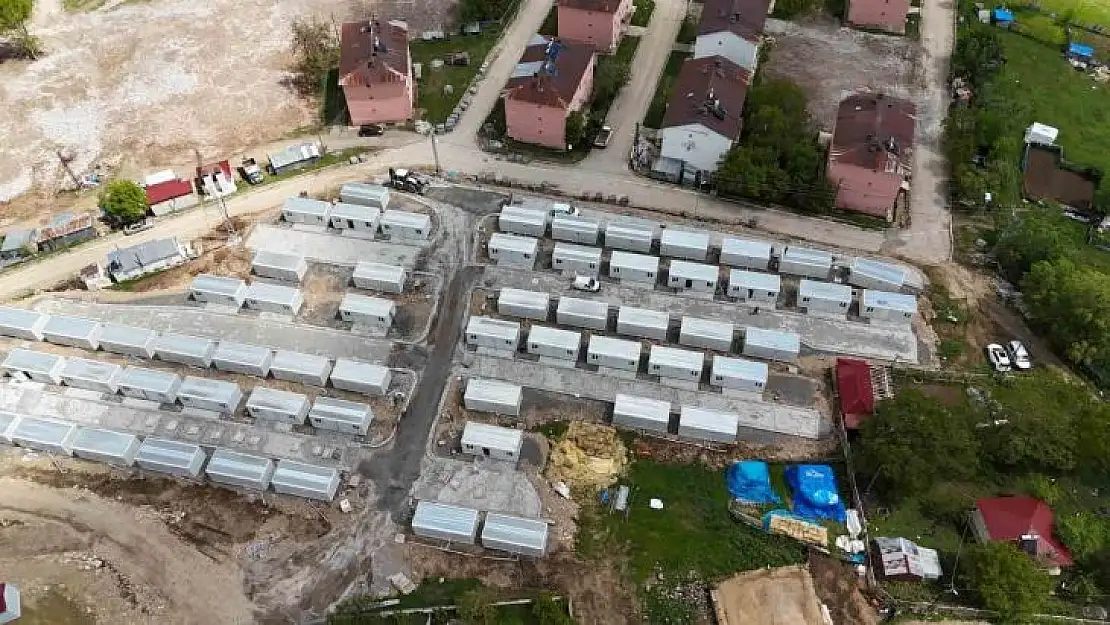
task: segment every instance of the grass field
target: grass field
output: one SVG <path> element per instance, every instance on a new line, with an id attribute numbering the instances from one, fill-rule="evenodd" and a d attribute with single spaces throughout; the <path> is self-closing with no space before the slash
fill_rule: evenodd
<path id="1" fill-rule="evenodd" d="M 418 83 L 417 107 L 424 110 L 423 119 L 432 123 L 443 123 L 461 99 L 490 51 L 500 37 L 500 32 L 492 30 L 474 36 L 455 36 L 445 41 L 411 41 L 410 48 L 413 63 L 422 63 L 422 76 Z M 431 60 L 459 52 L 469 52 L 470 62 L 468 66 L 446 66 L 432 70 Z M 453 94 L 444 94 L 444 87 L 449 84 L 453 86 Z"/>
<path id="2" fill-rule="evenodd" d="M 1073 21 L 1085 24 L 1100 24 L 1110 30 L 1110 1 L 1106 0 L 1036 0 L 1044 11 L 1056 13 L 1060 15 L 1071 15 Z"/>

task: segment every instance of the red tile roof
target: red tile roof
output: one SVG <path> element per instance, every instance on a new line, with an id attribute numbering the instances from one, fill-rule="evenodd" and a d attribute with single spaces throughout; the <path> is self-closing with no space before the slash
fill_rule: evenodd
<path id="1" fill-rule="evenodd" d="M 699 23 L 698 34 L 703 35 L 729 31 L 753 43 L 759 43 L 770 6 L 771 0 L 705 0 Z"/>
<path id="2" fill-rule="evenodd" d="M 584 79 L 596 52 L 592 45 L 558 41 L 561 48 L 556 57 L 554 71 L 542 70 L 536 75 L 511 78 L 506 83 L 507 98 L 560 108 L 567 108 Z M 518 63 L 534 63 L 544 61 L 547 55 L 547 43 L 527 46 Z"/>
<path id="3" fill-rule="evenodd" d="M 830 150 L 830 162 L 849 164 L 881 171 L 888 169 L 890 161 L 904 168 L 910 168 L 914 139 L 916 108 L 914 103 L 879 94 L 856 94 L 842 101 L 839 108 Z"/>
<path id="4" fill-rule="evenodd" d="M 715 56 L 698 59 L 689 59 L 684 62 L 678 76 L 665 113 L 662 128 L 699 124 L 733 140 L 739 137 L 742 125 L 742 113 L 751 76 L 748 71 L 723 57 Z M 720 108 L 714 113 L 708 102 L 715 98 Z"/>
<path id="5" fill-rule="evenodd" d="M 615 13 L 621 5 L 621 0 L 558 0 L 558 6 L 582 10 L 593 11 L 605 13 Z"/>
<path id="6" fill-rule="evenodd" d="M 231 167 L 228 160 L 224 160 L 219 162 L 205 165 L 197 168 L 196 171 L 196 178 L 201 178 L 208 175 L 214 174 L 218 172 L 223 172 L 228 179 L 233 179 Z"/>
<path id="7" fill-rule="evenodd" d="M 1064 567 L 1071 566 L 1073 562 L 1070 551 L 1053 537 L 1053 510 L 1045 503 L 1029 496 L 1005 496 L 977 500 L 976 506 L 983 520 L 989 539 L 996 542 L 1018 542 L 1023 536 L 1032 535 L 1036 536 L 1037 546 L 1037 556 L 1057 566 Z"/>
<path id="8" fill-rule="evenodd" d="M 396 21 L 364 21 L 343 24 L 341 29 L 339 75 L 340 86 L 355 85 L 371 86 L 377 84 L 406 82 L 409 75 L 408 29 L 404 22 Z"/>
<path id="9" fill-rule="evenodd" d="M 836 375 L 840 409 L 846 429 L 857 429 L 865 416 L 873 415 L 875 404 L 874 392 L 871 381 L 869 364 L 861 360 L 844 358 L 838 358 L 836 362 Z"/>
<path id="10" fill-rule="evenodd" d="M 193 190 L 192 184 L 185 180 L 178 179 L 171 180 L 146 187 L 146 193 L 148 206 L 159 204 L 168 200 L 192 194 Z"/>

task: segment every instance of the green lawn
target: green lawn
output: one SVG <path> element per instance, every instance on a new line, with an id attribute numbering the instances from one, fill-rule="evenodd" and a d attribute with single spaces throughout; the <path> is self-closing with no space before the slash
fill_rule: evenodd
<path id="1" fill-rule="evenodd" d="M 662 124 L 667 104 L 674 86 L 675 81 L 682 65 L 692 55 L 688 53 L 672 51 L 657 84 L 654 96 L 644 119 L 644 126 L 651 128 L 659 128 Z"/>
<path id="2" fill-rule="evenodd" d="M 646 27 L 649 23 L 655 8 L 655 4 L 654 0 L 634 0 L 635 11 L 631 20 L 631 25 L 635 26 Z"/>
<path id="3" fill-rule="evenodd" d="M 1044 11 L 1056 13 L 1060 15 L 1072 15 L 1072 21 L 1087 24 L 1100 24 L 1106 28 L 1110 29 L 1110 1 L 1104 0 L 1036 0 Z"/>
<path id="4" fill-rule="evenodd" d="M 489 52 L 499 39 L 500 31 L 490 30 L 474 36 L 453 36 L 450 40 L 429 42 L 421 41 L 412 41 L 410 47 L 413 63 L 422 63 L 422 76 L 418 83 L 417 107 L 424 110 L 422 118 L 432 123 L 442 123 L 447 119 L 470 85 Z M 437 69 L 431 68 L 431 61 L 458 52 L 468 52 L 470 57 L 470 65 L 461 67 L 447 66 Z M 444 85 L 453 85 L 453 94 L 444 94 Z"/>

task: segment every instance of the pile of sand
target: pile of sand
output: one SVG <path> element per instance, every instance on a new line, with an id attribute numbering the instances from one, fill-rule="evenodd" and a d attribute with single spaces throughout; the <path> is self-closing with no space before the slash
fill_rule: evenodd
<path id="1" fill-rule="evenodd" d="M 574 421 L 569 426 L 565 435 L 552 449 L 546 475 L 551 482 L 563 481 L 573 488 L 599 489 L 611 485 L 629 462 L 627 451 L 614 428 L 603 425 Z"/>

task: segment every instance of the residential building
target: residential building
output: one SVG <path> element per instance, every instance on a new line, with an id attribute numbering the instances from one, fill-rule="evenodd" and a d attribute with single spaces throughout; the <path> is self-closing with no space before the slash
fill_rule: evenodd
<path id="1" fill-rule="evenodd" d="M 694 60 L 720 56 L 751 73 L 756 70 L 764 25 L 772 4 L 771 0 L 708 0 L 703 5 L 694 47 Z"/>
<path id="2" fill-rule="evenodd" d="M 817 313 L 842 317 L 846 316 L 853 299 L 852 287 L 842 284 L 802 279 L 799 284 L 797 300 L 797 307 L 805 313 Z"/>
<path id="3" fill-rule="evenodd" d="M 680 437 L 719 442 L 731 443 L 736 441 L 739 428 L 739 416 L 734 413 L 730 413 L 684 405 L 681 409 L 679 419 L 678 433 Z"/>
<path id="4" fill-rule="evenodd" d="M 280 494 L 287 494 L 329 502 L 333 500 L 340 484 L 341 479 L 339 469 L 310 465 L 284 459 L 280 459 L 269 483 L 274 491 Z"/>
<path id="5" fill-rule="evenodd" d="M 537 256 L 538 242 L 537 238 L 501 233 L 495 233 L 490 236 L 487 247 L 489 257 L 496 265 L 530 269 L 534 269 Z"/>
<path id="6" fill-rule="evenodd" d="M 153 240 L 109 252 L 107 256 L 106 271 L 113 281 L 118 282 L 135 279 L 148 274 L 165 270 L 182 264 L 188 261 L 190 257 L 189 250 L 176 237 Z"/>
<path id="7" fill-rule="evenodd" d="M 730 322 L 705 319 L 688 316 L 683 316 L 681 320 L 679 339 L 679 343 L 683 345 L 727 352 L 731 351 L 735 333 L 735 326 Z"/>
<path id="8" fill-rule="evenodd" d="M 282 422 L 300 426 L 305 423 L 310 407 L 310 401 L 306 395 L 259 386 L 256 386 L 252 391 L 247 399 L 246 408 L 249 414 L 256 419 Z"/>
<path id="9" fill-rule="evenodd" d="M 407 271 L 403 266 L 386 264 L 370 261 L 359 261 L 352 275 L 352 281 L 356 288 L 399 294 L 403 292 L 407 277 Z"/>
<path id="10" fill-rule="evenodd" d="M 205 467 L 205 474 L 210 481 L 227 486 L 264 491 L 268 488 L 270 481 L 275 469 L 275 462 L 271 458 L 237 452 L 221 448 L 216 448 Z"/>
<path id="11" fill-rule="evenodd" d="M 775 274 L 763 273 L 731 268 L 729 272 L 729 279 L 727 292 L 728 296 L 754 306 L 767 306 L 772 308 L 776 307 L 778 297 L 781 290 L 781 277 Z"/>
<path id="12" fill-rule="evenodd" d="M 372 207 L 378 209 L 379 212 L 388 209 L 391 195 L 389 187 L 384 185 L 357 183 L 350 183 L 340 186 L 340 202 L 348 204 Z"/>
<path id="13" fill-rule="evenodd" d="M 339 314 L 341 319 L 359 325 L 364 325 L 378 332 L 387 333 L 392 326 L 396 313 L 396 305 L 394 301 L 382 298 L 370 297 L 348 292 L 344 296 L 340 303 Z"/>
<path id="14" fill-rule="evenodd" d="M 780 273 L 795 275 L 823 280 L 827 280 L 832 269 L 832 254 L 826 251 L 789 245 L 784 251 L 780 259 L 779 268 Z"/>
<path id="15" fill-rule="evenodd" d="M 859 315 L 873 323 L 880 322 L 903 324 L 910 324 L 917 311 L 917 300 L 913 295 L 880 291 L 865 288 L 861 293 Z"/>
<path id="16" fill-rule="evenodd" d="M 263 250 L 258 250 L 252 260 L 252 271 L 255 275 L 280 280 L 299 283 L 303 280 L 308 268 L 305 258 L 301 255 Z"/>
<path id="17" fill-rule="evenodd" d="M 498 227 L 502 232 L 534 237 L 541 237 L 545 236 L 549 215 L 549 211 L 513 205 L 507 205 L 502 208 L 498 218 Z"/>
<path id="18" fill-rule="evenodd" d="M 475 422 L 467 422 L 462 433 L 460 444 L 463 454 L 509 461 L 514 463 L 520 458 L 520 451 L 523 444 L 523 430 L 498 426 Z"/>
<path id="19" fill-rule="evenodd" d="M 892 221 L 896 202 L 908 186 L 911 170 L 916 114 L 916 106 L 911 102 L 880 94 L 854 94 L 841 102 L 829 151 L 827 179 L 836 189 L 836 208 Z"/>
<path id="20" fill-rule="evenodd" d="M 288 198 L 284 202 L 282 210 L 282 219 L 289 223 L 311 225 L 325 227 L 329 224 L 329 218 L 332 207 L 331 203 L 310 198 L 297 196 Z"/>
<path id="21" fill-rule="evenodd" d="M 0 306 L 0 335 L 5 336 L 35 341 L 43 341 L 43 330 L 49 320 L 49 316 L 29 309 Z"/>
<path id="22" fill-rule="evenodd" d="M 51 315 L 43 329 L 43 336 L 45 341 L 59 345 L 78 347 L 94 351 L 99 350 L 99 339 L 101 331 L 101 324 L 93 319 L 56 315 Z"/>
<path id="23" fill-rule="evenodd" d="M 716 292 L 719 270 L 719 266 L 701 263 L 697 263 L 679 260 L 671 260 L 669 267 L 667 286 L 678 292 L 686 292 L 712 295 Z"/>
<path id="24" fill-rule="evenodd" d="M 340 38 L 339 86 L 342 87 L 351 123 L 355 125 L 404 122 L 412 118 L 415 88 L 409 51 L 409 37 L 407 23 L 397 20 L 384 22 L 376 20 L 352 22 L 342 24 Z"/>
<path id="25" fill-rule="evenodd" d="M 653 228 L 645 226 L 638 226 L 616 223 L 611 221 L 606 224 L 604 232 L 604 245 L 607 247 L 639 253 L 647 253 L 651 251 L 655 236 Z"/>
<path id="26" fill-rule="evenodd" d="M 498 294 L 497 305 L 498 313 L 502 315 L 545 321 L 549 317 L 550 301 L 550 294 L 543 292 L 530 291 L 512 288 L 501 288 Z"/>
<path id="27" fill-rule="evenodd" d="M 582 217 L 557 214 L 553 217 L 551 224 L 551 235 L 553 239 L 592 246 L 596 245 L 599 237 L 600 225 L 597 221 Z"/>
<path id="28" fill-rule="evenodd" d="M 851 25 L 872 30 L 880 30 L 896 34 L 904 34 L 906 30 L 906 23 L 911 5 L 910 0 L 849 0 L 845 17 L 845 21 Z"/>
<path id="29" fill-rule="evenodd" d="M 765 241 L 744 239 L 733 237 L 724 237 L 721 247 L 720 262 L 725 265 L 745 269 L 765 271 L 769 269 L 771 259 L 773 255 L 773 245 Z"/>
<path id="30" fill-rule="evenodd" d="M 847 358 L 838 358 L 835 366 L 836 388 L 839 408 L 845 428 L 854 431 L 868 417 L 874 414 L 876 398 L 873 367 L 863 360 Z"/>
<path id="31" fill-rule="evenodd" d="M 522 402 L 523 390 L 521 386 L 499 380 L 475 378 L 471 378 L 467 380 L 463 398 L 464 407 L 469 410 L 513 416 L 519 416 Z"/>
<path id="32" fill-rule="evenodd" d="M 158 335 L 156 331 L 148 329 L 106 323 L 102 325 L 100 340 L 100 349 L 112 353 L 150 359 L 154 358 L 154 350 L 153 345 Z"/>
<path id="33" fill-rule="evenodd" d="M 273 352 L 271 348 L 220 340 L 213 354 L 212 363 L 217 370 L 228 372 L 232 372 L 264 378 L 268 376 L 273 358 Z"/>
<path id="34" fill-rule="evenodd" d="M 538 325 L 532 325 L 529 330 L 526 344 L 528 353 L 544 357 L 573 362 L 577 361 L 581 343 L 581 334 L 577 332 Z"/>
<path id="35" fill-rule="evenodd" d="M 307 142 L 290 146 L 268 155 L 271 172 L 275 175 L 279 175 L 316 164 L 322 156 L 320 146 L 314 142 Z"/>
<path id="36" fill-rule="evenodd" d="M 132 466 L 142 441 L 137 435 L 90 427 L 80 426 L 77 430 L 71 445 L 72 451 L 75 456 L 83 459 L 95 461 L 126 467 Z"/>
<path id="37" fill-rule="evenodd" d="M 34 254 L 37 250 L 37 233 L 36 229 L 15 228 L 4 233 L 2 243 L 0 243 L 0 260 L 13 261 Z"/>
<path id="38" fill-rule="evenodd" d="M 743 354 L 751 357 L 789 362 L 796 361 L 800 353 L 800 336 L 794 333 L 751 327 L 746 327 L 744 336 Z"/>
<path id="39" fill-rule="evenodd" d="M 242 392 L 239 386 L 232 382 L 215 379 L 186 376 L 177 390 L 177 401 L 186 407 L 229 415 L 234 415 L 237 411 L 242 399 Z"/>
<path id="40" fill-rule="evenodd" d="M 136 465 L 143 470 L 158 472 L 185 478 L 199 479 L 204 464 L 207 459 L 207 455 L 203 449 L 197 445 L 172 440 L 147 437 L 140 446 L 135 458 Z"/>
<path id="41" fill-rule="evenodd" d="M 210 368 L 217 343 L 212 339 L 187 335 L 163 333 L 154 341 L 153 348 L 155 357 L 160 360 L 205 369 Z"/>
<path id="42" fill-rule="evenodd" d="M 312 425 L 318 429 L 337 431 L 355 435 L 366 436 L 374 416 L 371 406 L 361 403 L 321 396 L 317 396 L 308 414 L 308 418 Z"/>
<path id="43" fill-rule="evenodd" d="M 670 322 L 669 315 L 663 312 L 626 306 L 621 306 L 618 311 L 617 324 L 617 332 L 629 336 L 659 340 L 666 340 Z"/>
<path id="44" fill-rule="evenodd" d="M 388 393 L 392 377 L 391 370 L 385 366 L 344 358 L 337 359 L 330 376 L 331 385 L 336 388 L 374 396 L 383 396 Z"/>
<path id="45" fill-rule="evenodd" d="M 296 315 L 304 305 L 304 297 L 302 292 L 299 288 L 283 285 L 261 282 L 252 282 L 247 288 L 244 298 L 244 306 L 249 309 L 285 315 Z"/>
<path id="46" fill-rule="evenodd" d="M 595 334 L 590 336 L 587 351 L 587 363 L 598 366 L 634 372 L 638 371 L 642 352 L 642 346 L 640 342 L 613 338 Z"/>
<path id="47" fill-rule="evenodd" d="M 541 519 L 530 519 L 490 512 L 486 516 L 481 530 L 480 541 L 483 547 L 533 557 L 541 557 L 546 554 L 549 532 L 549 524 Z"/>
<path id="48" fill-rule="evenodd" d="M 332 205 L 329 215 L 329 220 L 331 227 L 341 230 L 353 230 L 364 234 L 366 238 L 371 238 L 377 233 L 381 217 L 380 209 L 367 205 L 338 202 Z"/>
<path id="49" fill-rule="evenodd" d="M 715 172 L 728 151 L 739 138 L 742 126 L 742 113 L 751 77 L 750 71 L 723 56 L 687 59 L 681 68 L 665 112 L 660 132 L 661 142 L 660 156 L 681 162 L 683 181 L 704 181 Z"/>
<path id="50" fill-rule="evenodd" d="M 594 46 L 587 44 L 566 43 L 556 40 L 527 46 L 519 62 L 512 72 L 504 91 L 507 135 L 514 140 L 559 150 L 567 150 L 566 122 L 569 115 L 580 110 L 588 103 L 592 90 L 596 56 Z"/>
<path id="51" fill-rule="evenodd" d="M 632 0 L 559 0 L 557 4 L 558 20 L 558 35 L 561 40 L 592 45 L 601 53 L 614 53 L 628 27 L 635 8 Z"/>
<path id="52" fill-rule="evenodd" d="M 705 352 L 680 349 L 659 345 L 652 345 L 650 350 L 648 366 L 648 373 L 665 378 L 696 382 L 700 381 L 704 367 L 705 359 Z"/>
<path id="53" fill-rule="evenodd" d="M 556 320 L 558 324 L 602 331 L 607 330 L 609 316 L 608 305 L 604 302 L 568 297 L 560 297 L 556 309 Z"/>
<path id="54" fill-rule="evenodd" d="M 657 282 L 660 261 L 660 257 L 622 251 L 613 251 L 610 257 L 608 274 L 610 278 L 616 279 L 623 283 L 637 283 L 653 285 Z"/>
<path id="55" fill-rule="evenodd" d="M 71 422 L 46 418 L 26 416 L 20 416 L 10 425 L 6 436 L 16 445 L 30 449 L 66 456 L 72 456 L 72 444 L 77 432 L 77 426 Z"/>
<path id="56" fill-rule="evenodd" d="M 195 183 L 199 192 L 210 197 L 221 197 L 235 193 L 237 189 L 234 172 L 228 160 L 224 160 L 219 162 L 196 167 Z"/>
<path id="57" fill-rule="evenodd" d="M 171 404 L 176 401 L 177 392 L 183 381 L 179 375 L 157 370 L 128 366 L 117 380 L 120 393 L 127 397 L 160 403 Z"/>
<path id="58" fill-rule="evenodd" d="M 907 271 L 904 267 L 864 258 L 855 258 L 851 261 L 848 282 L 855 286 L 862 288 L 889 291 L 898 291 L 906 284 Z"/>
<path id="59" fill-rule="evenodd" d="M 208 274 L 198 274 L 191 283 L 190 290 L 191 297 L 196 301 L 202 303 L 211 303 L 238 308 L 242 306 L 248 288 L 246 282 L 238 278 Z"/>
<path id="60" fill-rule="evenodd" d="M 761 393 L 765 390 L 768 380 L 769 366 L 765 363 L 739 358 L 714 355 L 711 366 L 710 384 L 719 387 L 757 393 Z"/>
<path id="61" fill-rule="evenodd" d="M 471 316 L 465 330 L 466 344 L 497 350 L 516 351 L 519 346 L 521 334 L 520 323 L 481 316 Z"/>
<path id="62" fill-rule="evenodd" d="M 441 540 L 449 543 L 474 544 L 479 527 L 480 513 L 477 509 L 466 508 L 424 500 L 417 503 L 411 523 L 413 534 L 420 537 Z"/>
<path id="63" fill-rule="evenodd" d="M 598 278 L 601 264 L 602 248 L 590 247 L 560 242 L 555 244 L 552 256 L 552 267 L 566 275 Z"/>
<path id="64" fill-rule="evenodd" d="M 668 431 L 671 409 L 671 403 L 661 400 L 617 393 L 615 398 L 612 421 L 613 425 L 636 429 L 641 429 L 664 433 Z"/>
<path id="65" fill-rule="evenodd" d="M 971 515 L 972 525 L 978 539 L 983 542 L 1006 542 L 1014 544 L 1054 574 L 1059 574 L 1060 569 L 1072 566 L 1073 560 L 1070 552 L 1066 546 L 1054 537 L 1054 517 L 1052 509 L 1044 502 L 1029 496 L 1004 496 L 978 500 Z"/>
<path id="66" fill-rule="evenodd" d="M 392 238 L 422 241 L 428 239 L 432 230 L 432 224 L 430 216 L 426 214 L 395 210 L 385 210 L 382 214 L 380 220 L 380 227 L 383 234 Z"/>
<path id="67" fill-rule="evenodd" d="M 709 233 L 685 231 L 669 228 L 663 231 L 660 240 L 660 252 L 662 256 L 701 262 L 705 260 L 708 254 L 710 243 Z"/>
<path id="68" fill-rule="evenodd" d="M 97 236 L 95 227 L 96 215 L 92 213 L 83 213 L 77 214 L 65 213 L 54 216 L 49 225 L 39 228 L 37 232 L 37 244 L 38 250 L 43 252 L 57 250 L 71 246 Z"/>
<path id="69" fill-rule="evenodd" d="M 163 216 L 198 204 L 199 198 L 194 192 L 193 186 L 189 181 L 180 179 L 173 179 L 147 186 L 145 190 L 148 208 L 151 213 L 156 216 Z"/>
<path id="70" fill-rule="evenodd" d="M 326 357 L 317 355 L 281 350 L 277 350 L 270 366 L 270 373 L 276 379 L 296 382 L 309 385 L 324 387 L 332 370 L 332 362 Z"/>

